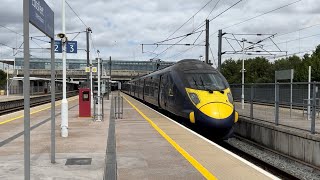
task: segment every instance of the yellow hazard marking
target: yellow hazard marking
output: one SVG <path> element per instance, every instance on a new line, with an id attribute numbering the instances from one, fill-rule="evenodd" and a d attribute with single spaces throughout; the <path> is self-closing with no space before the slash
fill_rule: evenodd
<path id="1" fill-rule="evenodd" d="M 126 98 L 123 95 L 123 97 L 139 114 L 147 121 L 148 121 L 153 128 L 158 131 L 158 133 L 170 143 L 178 152 L 194 166 L 206 179 L 213 179 L 211 180 L 217 179 L 216 177 L 203 166 L 194 158 L 189 154 L 169 136 L 162 130 L 149 118 L 143 113 Z"/>
<path id="2" fill-rule="evenodd" d="M 11 119 L 0 122 L 0 125 L 16 120 L 24 117 L 24 115 L 20 115 L 22 116 L 18 116 Z M 31 112 L 30 115 L 35 114 L 48 109 L 51 109 L 51 105 L 49 106 L 48 106 L 42 109 L 34 111 Z M 70 98 L 70 100 L 68 101 L 73 101 L 79 98 L 77 97 L 75 98 Z M 61 102 L 60 102 L 55 105 L 56 106 L 61 105 Z"/>

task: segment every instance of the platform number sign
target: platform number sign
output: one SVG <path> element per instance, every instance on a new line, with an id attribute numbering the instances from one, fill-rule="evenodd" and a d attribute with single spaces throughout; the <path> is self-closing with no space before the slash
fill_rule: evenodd
<path id="1" fill-rule="evenodd" d="M 67 41 L 66 45 L 66 49 L 67 53 L 77 53 L 77 41 Z"/>
<path id="2" fill-rule="evenodd" d="M 56 53 L 62 53 L 62 44 L 60 40 L 55 40 L 54 51 Z"/>
<path id="3" fill-rule="evenodd" d="M 69 53 L 77 53 L 77 41 L 67 41 L 66 44 L 66 52 Z M 54 49 L 55 53 L 62 53 L 62 44 L 61 40 L 56 40 L 55 42 Z"/>

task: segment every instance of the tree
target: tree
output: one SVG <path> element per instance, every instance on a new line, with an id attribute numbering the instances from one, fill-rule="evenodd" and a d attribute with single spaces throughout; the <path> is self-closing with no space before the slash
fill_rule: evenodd
<path id="1" fill-rule="evenodd" d="M 273 67 L 272 65 L 266 58 L 262 57 L 257 57 L 253 59 L 249 59 L 245 61 L 245 67 L 246 71 L 245 75 L 246 79 L 246 83 L 266 83 L 273 82 L 273 77 L 272 79 L 273 71 Z"/>
<path id="2" fill-rule="evenodd" d="M 241 72 L 240 74 L 241 66 L 242 66 L 237 60 L 237 62 L 231 59 L 227 59 L 229 60 L 224 61 L 221 66 L 221 72 L 225 77 L 230 84 L 237 83 L 241 83 Z"/>
<path id="3" fill-rule="evenodd" d="M 258 57 L 247 59 L 245 61 L 245 70 L 246 68 L 245 77 L 245 83 L 263 83 L 274 82 L 274 72 L 281 70 L 294 69 L 294 82 L 308 82 L 308 66 L 312 66 L 312 81 L 320 81 L 320 45 L 318 45 L 315 50 L 312 54 L 306 54 L 301 58 L 295 55 L 289 57 L 276 60 L 274 63 L 269 62 L 266 58 L 262 57 Z M 241 83 L 241 77 L 242 61 L 240 58 L 239 60 L 227 59 L 221 66 L 221 73 L 223 74 L 230 84 L 237 83 Z"/>

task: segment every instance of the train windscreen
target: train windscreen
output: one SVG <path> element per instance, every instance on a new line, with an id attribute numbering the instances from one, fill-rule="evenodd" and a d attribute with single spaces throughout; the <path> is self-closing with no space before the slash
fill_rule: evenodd
<path id="1" fill-rule="evenodd" d="M 205 90 L 209 90 L 218 91 L 223 90 L 229 87 L 228 83 L 222 75 L 218 73 L 186 73 L 186 77 L 191 89 Z"/>

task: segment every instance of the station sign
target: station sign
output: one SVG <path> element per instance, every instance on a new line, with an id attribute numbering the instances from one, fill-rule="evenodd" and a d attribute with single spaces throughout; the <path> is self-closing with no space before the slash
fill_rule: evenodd
<path id="1" fill-rule="evenodd" d="M 66 44 L 66 52 L 69 53 L 77 53 L 77 41 L 67 41 Z"/>
<path id="2" fill-rule="evenodd" d="M 66 52 L 69 53 L 77 53 L 77 41 L 67 41 L 66 44 Z M 60 40 L 56 40 L 55 43 L 55 53 L 62 53 L 62 41 Z"/>
<path id="3" fill-rule="evenodd" d="M 36 27 L 41 31 L 48 36 L 53 39 L 54 37 L 54 13 L 44 0 L 29 0 L 29 22 Z"/>
<path id="4" fill-rule="evenodd" d="M 61 40 L 55 40 L 54 48 L 54 52 L 57 53 L 62 53 L 62 44 Z"/>
<path id="5" fill-rule="evenodd" d="M 97 67 L 85 67 L 85 72 L 88 73 L 91 71 L 92 72 L 97 72 Z"/>
<path id="6" fill-rule="evenodd" d="M 285 70 L 275 71 L 275 77 L 276 81 L 279 80 L 288 80 L 293 79 L 294 75 L 294 69 L 288 69 L 290 70 Z"/>

